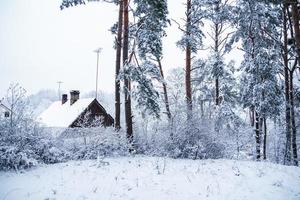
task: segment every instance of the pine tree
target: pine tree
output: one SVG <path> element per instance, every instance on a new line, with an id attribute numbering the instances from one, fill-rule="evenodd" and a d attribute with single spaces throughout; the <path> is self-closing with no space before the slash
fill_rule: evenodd
<path id="1" fill-rule="evenodd" d="M 285 160 L 285 164 L 291 164 L 298 165 L 297 145 L 296 138 L 297 133 L 296 128 L 295 120 L 294 95 L 294 86 L 293 79 L 297 64 L 297 54 L 298 56 L 297 47 L 297 42 L 295 38 L 294 32 L 297 30 L 292 28 L 293 27 L 291 18 L 292 14 L 290 15 L 289 4 L 284 2 L 283 7 L 283 18 L 282 22 L 283 30 L 283 56 L 285 87 L 285 98 L 286 104 L 285 108 L 286 124 L 286 139 Z M 294 65 L 291 67 L 289 66 L 290 60 L 295 57 Z M 287 38 L 290 36 L 292 38 Z M 294 161 L 291 163 L 292 159 Z"/>
<path id="2" fill-rule="evenodd" d="M 156 62 L 160 71 L 161 76 L 164 80 L 164 75 L 162 66 L 161 62 L 162 58 L 162 39 L 166 34 L 165 29 L 169 21 L 167 18 L 168 13 L 167 4 L 167 0 L 134 0 L 137 6 L 135 14 L 138 18 L 138 25 L 136 37 L 137 37 L 138 49 L 140 58 L 146 63 L 152 60 Z M 171 115 L 168 96 L 166 82 L 162 80 L 163 91 L 167 117 L 170 119 Z"/>
<path id="3" fill-rule="evenodd" d="M 116 65 L 115 86 L 115 126 L 116 130 L 119 130 L 121 128 L 120 119 L 121 106 L 120 105 L 120 80 L 118 79 L 120 71 L 121 63 L 121 56 L 122 42 L 122 38 L 123 18 L 123 0 L 119 0 L 119 7 L 118 26 L 116 44 Z"/>
<path id="4" fill-rule="evenodd" d="M 228 39 L 231 33 L 227 31 L 230 27 L 231 13 L 231 7 L 228 1 L 218 0 L 213 1 L 206 1 L 205 6 L 207 11 L 206 17 L 211 23 L 211 30 L 208 34 L 212 40 L 214 44 L 210 46 L 211 51 L 210 62 L 212 69 L 212 75 L 215 80 L 215 104 L 218 106 L 221 102 L 222 95 L 220 89 L 220 81 L 222 81 L 224 74 L 224 67 L 225 65 L 224 60 L 225 48 Z"/>
<path id="5" fill-rule="evenodd" d="M 299 2 L 296 0 L 288 0 L 290 1 L 285 0 L 284 3 L 290 5 L 291 7 L 291 13 L 293 26 L 294 30 L 294 34 L 295 46 L 296 47 L 295 50 L 297 54 L 298 59 L 300 59 L 300 29 L 299 25 L 300 17 L 299 18 L 300 13 L 299 6 Z M 298 60 L 299 65 L 300 67 L 300 60 Z"/>
<path id="6" fill-rule="evenodd" d="M 290 99 L 291 105 L 290 103 L 291 109 L 291 118 L 292 138 L 292 142 L 293 160 L 293 164 L 297 166 L 298 166 L 297 142 L 296 139 L 297 134 L 296 127 L 295 118 L 294 97 L 294 91 L 293 84 L 294 86 L 293 79 L 294 73 L 296 69 L 297 61 L 300 68 L 300 39 L 299 16 L 300 14 L 299 9 L 299 5 L 297 1 L 298 0 L 293 0 L 289 2 L 291 6 L 291 17 L 292 15 L 293 30 L 291 27 L 291 37 L 295 40 L 294 44 L 295 58 L 294 66 L 290 70 L 290 80 L 289 78 L 290 84 Z"/>
<path id="7" fill-rule="evenodd" d="M 182 32 L 183 30 L 183 36 L 181 40 L 177 42 L 177 45 L 185 51 L 185 57 L 186 61 L 185 70 L 185 82 L 186 92 L 187 114 L 187 118 L 191 120 L 192 114 L 192 94 L 191 73 L 192 53 L 196 53 L 201 48 L 203 44 L 202 40 L 204 36 L 203 32 L 200 28 L 204 25 L 202 21 L 205 15 L 203 8 L 203 2 L 200 0 L 187 0 L 186 5 L 186 9 L 185 30 L 179 27 Z"/>
<path id="8" fill-rule="evenodd" d="M 154 85 L 152 81 L 154 79 L 160 79 L 160 73 L 158 69 L 155 64 L 149 61 L 145 61 L 140 65 L 137 66 L 131 63 L 127 65 L 124 71 L 121 71 L 120 76 L 124 77 L 131 80 L 132 87 L 130 93 L 132 97 L 137 103 L 137 107 L 141 110 L 144 115 L 151 116 L 158 118 L 160 117 L 160 107 L 158 103 L 159 93 L 155 90 Z"/>
<path id="9" fill-rule="evenodd" d="M 124 76 L 125 105 L 125 111 L 126 131 L 126 135 L 130 146 L 129 151 L 132 151 L 133 146 L 133 127 L 132 120 L 131 99 L 130 93 L 131 89 L 131 86 L 130 79 L 126 76 Z M 123 3 L 123 18 L 124 22 L 123 35 L 123 68 L 125 71 L 129 64 L 128 56 L 129 50 L 129 2 L 128 0 L 124 0 Z"/>
<path id="10" fill-rule="evenodd" d="M 299 8 L 297 5 L 297 1 L 291 0 L 293 1 L 264 0 L 266 1 L 263 1 L 275 7 L 281 7 L 282 11 L 282 17 L 279 18 L 283 35 L 283 39 L 279 42 L 281 46 L 282 53 L 282 57 L 284 81 L 285 103 L 285 122 L 286 144 L 285 150 L 284 163 L 289 165 L 291 164 L 298 165 L 297 145 L 296 138 L 297 133 L 296 126 L 295 114 L 294 97 L 295 90 L 293 81 L 297 64 L 300 65 L 299 59 L 300 53 L 299 49 L 300 45 L 299 15 Z M 294 60 L 293 64 L 291 64 L 291 60 Z"/>
<path id="11" fill-rule="evenodd" d="M 280 48 L 277 42 L 272 39 L 275 38 L 279 38 L 279 33 L 277 27 L 279 23 L 277 18 L 280 18 L 280 10 L 262 2 L 255 2 L 247 0 L 239 0 L 237 3 L 237 7 L 236 11 L 238 15 L 237 30 L 231 42 L 241 39 L 242 41 L 242 49 L 244 52 L 244 59 L 241 66 L 243 72 L 242 76 L 241 95 L 244 107 L 252 109 L 255 115 L 255 129 L 256 151 L 256 159 L 259 160 L 261 156 L 261 137 L 262 125 L 265 118 L 279 114 L 279 107 L 281 103 L 281 95 L 279 85 L 276 77 L 280 71 Z"/>

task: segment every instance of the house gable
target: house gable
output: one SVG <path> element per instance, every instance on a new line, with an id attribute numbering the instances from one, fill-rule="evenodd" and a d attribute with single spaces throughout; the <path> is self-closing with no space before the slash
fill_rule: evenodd
<path id="1" fill-rule="evenodd" d="M 69 100 L 63 104 L 61 101 L 54 102 L 54 103 L 38 117 L 38 121 L 45 125 L 47 127 L 67 128 L 82 127 L 81 124 L 79 127 L 80 121 L 87 112 L 91 112 L 91 117 L 90 122 L 97 117 L 103 117 L 103 126 L 109 126 L 113 125 L 113 119 L 106 111 L 96 99 L 91 98 L 89 99 L 80 99 L 75 102 L 71 105 Z"/>
<path id="2" fill-rule="evenodd" d="M 113 126 L 114 122 L 114 119 L 109 115 L 101 104 L 95 99 L 88 105 L 88 106 L 72 123 L 69 127 L 72 128 L 78 127 L 95 126 L 105 126 L 103 127 Z M 101 124 L 92 124 L 93 120 L 100 117 L 101 119 Z M 89 113 L 88 118 L 87 120 L 83 125 L 82 120 L 83 118 Z"/>

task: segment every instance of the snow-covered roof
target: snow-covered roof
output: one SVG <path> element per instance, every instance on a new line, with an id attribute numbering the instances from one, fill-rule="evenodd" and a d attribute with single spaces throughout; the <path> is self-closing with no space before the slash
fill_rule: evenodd
<path id="1" fill-rule="evenodd" d="M 48 127 L 69 127 L 84 110 L 93 102 L 94 98 L 88 98 L 84 99 L 81 99 L 77 100 L 74 104 L 70 105 L 70 100 L 69 100 L 63 104 L 62 103 L 61 101 L 55 101 L 57 102 L 52 103 L 52 105 L 38 116 L 37 120 L 44 125 Z"/>

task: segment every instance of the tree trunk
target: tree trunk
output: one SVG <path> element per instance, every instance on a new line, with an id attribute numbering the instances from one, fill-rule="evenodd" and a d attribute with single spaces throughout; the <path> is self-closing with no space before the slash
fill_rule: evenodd
<path id="1" fill-rule="evenodd" d="M 119 3 L 119 10 L 118 25 L 117 42 L 116 40 L 117 45 L 116 54 L 116 63 L 115 85 L 115 129 L 118 130 L 121 128 L 120 121 L 120 110 L 121 112 L 120 103 L 120 81 L 118 78 L 120 72 L 121 60 L 121 55 L 122 41 L 122 37 L 123 19 L 123 0 L 120 0 Z"/>
<path id="2" fill-rule="evenodd" d="M 256 148 L 256 160 L 259 161 L 261 156 L 260 151 L 260 119 L 257 112 L 255 112 L 255 132 Z"/>
<path id="3" fill-rule="evenodd" d="M 263 132 L 264 137 L 263 146 L 263 159 L 266 160 L 266 156 L 267 158 L 266 153 L 267 138 L 267 126 L 266 119 L 264 116 L 263 121 L 264 132 L 263 130 L 264 134 Z"/>
<path id="4" fill-rule="evenodd" d="M 215 101 L 217 106 L 218 106 L 220 102 L 219 101 L 220 97 L 219 99 L 219 80 L 218 76 L 215 80 L 215 91 L 216 89 L 215 94 L 216 95 L 215 99 L 216 97 Z"/>
<path id="5" fill-rule="evenodd" d="M 299 19 L 300 21 L 299 14 L 299 10 L 297 4 L 297 0 L 290 0 L 289 2 L 291 5 L 292 9 L 292 13 L 293 23 L 295 35 L 296 50 L 298 57 L 299 59 L 300 57 L 300 36 Z"/>
<path id="6" fill-rule="evenodd" d="M 185 78 L 186 92 L 187 112 L 187 118 L 188 120 L 192 118 L 192 101 L 191 76 L 191 48 L 190 43 L 188 40 L 186 47 L 186 74 Z M 187 10 L 186 15 L 187 13 L 187 19 L 186 24 L 187 22 L 186 30 L 187 28 L 186 33 L 188 37 L 192 34 L 190 33 L 191 13 L 191 0 L 187 0 Z"/>
<path id="7" fill-rule="evenodd" d="M 297 146 L 296 135 L 297 135 L 295 119 L 294 103 L 294 99 L 293 82 L 293 74 L 294 73 L 290 72 L 290 79 L 289 84 L 290 82 L 290 103 L 291 109 L 290 107 L 291 113 L 291 121 L 292 139 L 292 146 L 293 160 L 293 164 L 297 166 L 298 166 Z"/>
<path id="8" fill-rule="evenodd" d="M 249 110 L 250 124 L 253 128 L 255 124 L 255 118 L 254 107 L 250 107 Z"/>
<path id="9" fill-rule="evenodd" d="M 130 153 L 133 149 L 133 138 L 132 119 L 131 100 L 130 92 L 131 90 L 130 85 L 130 81 L 126 75 L 124 78 L 125 102 L 125 111 L 126 131 L 126 135 L 130 146 L 129 149 Z M 129 1 L 127 0 L 123 0 L 123 7 L 124 21 L 123 40 L 123 67 L 126 67 L 128 63 L 128 59 L 129 41 L 129 12 L 128 14 Z"/>
<path id="10" fill-rule="evenodd" d="M 293 160 L 293 164 L 297 166 L 298 166 L 297 146 L 296 138 L 297 132 L 296 133 L 295 116 L 294 106 L 293 83 L 293 72 L 294 71 L 290 72 L 290 97 L 291 115 L 291 119 L 292 139 L 292 144 Z M 292 13 L 293 25 L 295 34 L 294 34 L 296 46 L 296 51 L 298 59 L 298 63 L 300 67 L 300 36 L 299 19 L 300 21 L 299 15 L 299 11 L 298 4 L 297 0 L 293 0 L 291 1 L 290 1 L 292 9 Z"/>
<path id="11" fill-rule="evenodd" d="M 204 118 L 204 100 L 200 100 L 200 108 L 201 114 L 201 118 Z"/>
<path id="12" fill-rule="evenodd" d="M 214 50 L 217 55 L 219 51 L 219 25 L 216 21 L 215 26 L 215 31 L 214 29 L 215 33 L 215 45 Z M 215 100 L 217 107 L 220 104 L 219 99 L 220 99 L 219 96 L 219 75 L 218 73 L 215 79 Z M 219 6 L 218 3 L 215 9 L 215 12 L 219 12 L 218 9 L 219 11 Z"/>
<path id="13" fill-rule="evenodd" d="M 288 45 L 287 26 L 287 6 L 288 5 L 284 4 L 283 13 L 283 18 L 284 16 L 283 23 L 283 31 L 284 37 L 283 52 L 284 70 L 285 90 L 285 108 L 286 134 L 286 146 L 284 158 L 284 163 L 289 165 L 291 161 L 291 123 L 290 100 L 289 89 L 290 91 L 289 84 L 289 77 L 288 58 Z"/>
<path id="14" fill-rule="evenodd" d="M 169 120 L 171 119 L 171 114 L 169 104 L 167 89 L 166 83 L 164 82 L 162 83 L 163 87 L 164 98 L 166 109 L 166 113 Z M 157 60 L 160 71 L 162 77 L 164 80 L 164 75 L 162 67 L 161 61 L 158 57 Z"/>

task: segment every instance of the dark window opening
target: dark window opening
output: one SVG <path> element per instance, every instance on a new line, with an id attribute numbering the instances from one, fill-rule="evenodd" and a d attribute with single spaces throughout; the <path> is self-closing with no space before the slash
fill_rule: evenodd
<path id="1" fill-rule="evenodd" d="M 10 114 L 7 110 L 4 114 L 4 115 L 7 119 L 10 115 Z"/>

